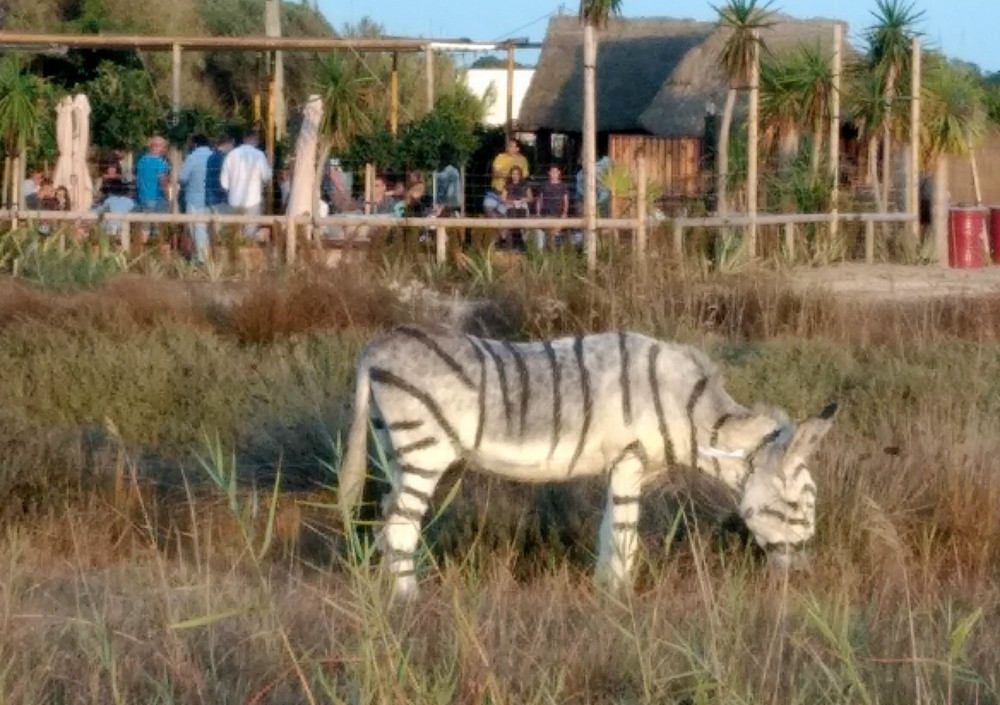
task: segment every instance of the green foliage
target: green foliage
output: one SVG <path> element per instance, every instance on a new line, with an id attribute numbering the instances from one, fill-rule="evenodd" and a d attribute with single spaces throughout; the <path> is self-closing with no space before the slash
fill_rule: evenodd
<path id="1" fill-rule="evenodd" d="M 165 136 L 171 143 L 179 145 L 184 143 L 193 135 L 200 133 L 208 137 L 212 137 L 228 126 L 224 117 L 215 110 L 202 106 L 188 106 L 181 109 L 176 118 L 172 116 L 168 118 Z"/>
<path id="2" fill-rule="evenodd" d="M 374 124 L 373 93 L 376 84 L 373 78 L 358 71 L 346 57 L 332 52 L 322 57 L 317 66 L 316 90 L 322 97 L 324 106 L 322 130 L 333 148 L 339 152 L 346 151 L 356 136 L 372 130 Z"/>
<path id="3" fill-rule="evenodd" d="M 115 274 L 125 271 L 129 264 L 123 254 L 112 252 L 106 237 L 101 238 L 96 248 L 70 240 L 65 249 L 60 248 L 60 239 L 56 233 L 43 238 L 33 229 L 23 229 L 6 234 L 0 242 L 0 271 L 9 272 L 43 288 L 59 291 L 67 291 L 92 287 L 102 284 Z"/>
<path id="4" fill-rule="evenodd" d="M 395 172 L 401 171 L 404 167 L 405 161 L 402 154 L 401 141 L 386 128 L 378 127 L 371 131 L 357 136 L 351 144 L 350 148 L 344 156 L 343 161 L 347 168 L 356 171 L 364 167 L 368 163 L 376 164 L 380 171 Z"/>
<path id="5" fill-rule="evenodd" d="M 922 122 L 925 156 L 932 162 L 937 155 L 946 154 L 965 156 L 984 138 L 987 125 L 986 94 L 980 81 L 967 67 L 955 64 L 939 54 L 930 53 L 927 57 L 923 88 L 925 104 Z"/>
<path id="6" fill-rule="evenodd" d="M 610 16 L 620 14 L 622 5 L 622 0 L 580 0 L 579 11 L 579 16 L 585 23 L 594 25 L 599 28 L 605 25 Z"/>
<path id="7" fill-rule="evenodd" d="M 44 101 L 45 91 L 44 83 L 38 78 L 24 70 L 17 54 L 11 54 L 0 60 L 0 140 L 10 153 L 18 151 L 20 145 L 37 143 L 41 137 L 45 105 Z"/>
<path id="8" fill-rule="evenodd" d="M 483 106 L 476 97 L 459 85 L 454 89 L 438 97 L 434 110 L 423 117 L 403 126 L 398 137 L 394 137 L 387 129 L 380 127 L 359 135 L 353 140 L 345 156 L 345 163 L 349 168 L 357 169 L 370 162 L 376 164 L 380 170 L 396 172 L 411 168 L 424 170 L 439 169 L 446 165 L 462 165 L 467 163 L 479 145 L 477 127 L 483 113 Z"/>
<path id="9" fill-rule="evenodd" d="M 94 145 L 106 148 L 138 149 L 155 130 L 162 129 L 163 112 L 148 75 L 140 69 L 124 69 L 110 62 L 103 62 L 98 68 L 97 75 L 93 80 L 78 87 L 80 91 L 87 93 L 91 104 L 91 140 Z"/>
<path id="10" fill-rule="evenodd" d="M 718 23 L 727 33 L 727 38 L 720 50 L 718 61 L 721 68 L 732 84 L 744 83 L 749 80 L 754 44 L 761 44 L 760 38 L 754 39 L 753 33 L 773 25 L 771 8 L 772 0 L 730 0 L 727 4 L 720 6 L 712 6 L 718 15 Z"/>

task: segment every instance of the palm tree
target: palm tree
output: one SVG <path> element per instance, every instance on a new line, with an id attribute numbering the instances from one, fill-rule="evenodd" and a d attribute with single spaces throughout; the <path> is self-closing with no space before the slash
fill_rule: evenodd
<path id="1" fill-rule="evenodd" d="M 915 10 L 914 3 L 903 0 L 877 0 L 877 9 L 873 13 L 875 24 L 868 28 L 866 35 L 869 47 L 869 68 L 881 83 L 884 106 L 882 125 L 882 184 L 881 205 L 887 210 L 891 177 L 891 158 L 893 119 L 896 113 L 895 102 L 898 97 L 899 79 L 908 72 L 911 59 L 911 47 L 913 38 L 918 35 L 914 26 L 923 18 L 924 12 Z"/>
<path id="2" fill-rule="evenodd" d="M 871 188 L 879 211 L 884 211 L 885 207 L 882 202 L 878 171 L 878 143 L 882 127 L 886 120 L 886 111 L 881 80 L 870 71 L 867 63 L 855 62 L 848 67 L 847 75 L 850 86 L 843 92 L 847 98 L 846 113 L 859 132 L 859 139 L 867 145 L 866 154 L 866 185 Z"/>
<path id="3" fill-rule="evenodd" d="M 343 56 L 334 53 L 325 55 L 318 66 L 316 84 L 324 103 L 324 119 L 323 132 L 329 147 L 345 152 L 355 137 L 373 126 L 374 97 L 373 93 L 374 79 L 353 67 Z"/>
<path id="4" fill-rule="evenodd" d="M 6 154 L 4 176 L 3 198 L 6 198 L 9 189 L 11 203 L 23 207 L 22 185 L 24 180 L 25 160 L 27 144 L 39 142 L 44 114 L 43 106 L 44 88 L 43 82 L 29 73 L 23 71 L 18 55 L 9 55 L 0 64 L 0 138 Z"/>
<path id="5" fill-rule="evenodd" d="M 761 98 L 765 139 L 769 142 L 779 139 L 780 162 L 785 164 L 798 153 L 799 134 L 805 128 L 812 132 L 811 170 L 814 178 L 818 176 L 825 133 L 825 122 L 830 110 L 833 79 L 830 59 L 817 47 L 803 44 L 792 54 L 781 59 L 762 62 L 761 75 Z"/>
<path id="6" fill-rule="evenodd" d="M 801 132 L 800 120 L 803 112 L 801 96 L 794 86 L 794 67 L 786 60 L 777 61 L 771 58 L 761 63 L 761 102 L 762 148 L 766 154 L 776 148 L 778 155 L 778 164 L 781 171 L 786 171 L 797 155 L 799 150 Z"/>
<path id="7" fill-rule="evenodd" d="M 584 89 L 583 141 L 584 199 L 585 239 L 588 271 L 592 273 L 596 270 L 597 252 L 596 225 L 596 86 L 597 29 L 603 28 L 611 15 L 620 13 L 622 0 L 581 0 L 579 8 L 579 17 L 583 23 L 584 33 L 583 37 Z"/>
<path id="8" fill-rule="evenodd" d="M 748 83 L 754 60 L 755 50 L 761 44 L 760 30 L 772 26 L 770 7 L 772 0 L 731 0 L 722 7 L 712 6 L 718 15 L 718 22 L 727 35 L 718 57 L 720 67 L 729 84 L 718 140 L 718 165 L 716 179 L 717 209 L 720 213 L 728 210 L 727 188 L 729 151 L 729 135 L 733 117 L 738 89 Z"/>
<path id="9" fill-rule="evenodd" d="M 975 76 L 965 67 L 951 63 L 939 54 L 928 54 L 923 86 L 923 112 L 921 143 L 924 147 L 923 158 L 928 168 L 934 170 L 933 218 L 937 253 L 938 257 L 946 260 L 947 252 L 948 173 L 946 155 L 968 157 L 972 171 L 977 205 L 981 205 L 982 199 L 975 150 L 987 131 L 988 117 L 984 89 Z"/>

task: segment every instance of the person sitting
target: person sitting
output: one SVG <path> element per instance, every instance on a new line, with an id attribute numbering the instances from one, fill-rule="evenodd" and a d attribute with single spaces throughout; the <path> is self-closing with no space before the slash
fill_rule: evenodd
<path id="1" fill-rule="evenodd" d="M 129 190 L 126 184 L 120 179 L 113 179 L 105 183 L 103 187 L 106 191 L 106 195 L 100 204 L 94 207 L 94 211 L 98 213 L 125 213 L 133 211 L 136 205 L 135 201 L 128 196 Z M 127 224 L 121 220 L 105 219 L 101 227 L 103 233 L 120 240 L 124 234 Z"/>
<path id="2" fill-rule="evenodd" d="M 548 171 L 548 180 L 540 186 L 536 207 L 538 216 L 548 218 L 566 218 L 569 214 L 569 185 L 562 181 L 561 169 L 556 165 L 551 165 Z M 562 231 L 558 228 L 543 231 L 538 244 L 540 249 L 544 248 L 547 240 L 550 248 L 555 246 L 556 240 Z"/>
<path id="3" fill-rule="evenodd" d="M 530 211 L 530 204 L 533 199 L 533 195 L 529 184 L 523 177 L 523 173 L 520 167 L 514 166 L 510 171 L 502 193 L 507 218 L 527 218 Z M 513 246 L 520 250 L 524 250 L 523 230 L 518 229 L 513 232 Z M 509 240 L 511 232 L 506 230 L 501 234 L 505 241 Z"/>

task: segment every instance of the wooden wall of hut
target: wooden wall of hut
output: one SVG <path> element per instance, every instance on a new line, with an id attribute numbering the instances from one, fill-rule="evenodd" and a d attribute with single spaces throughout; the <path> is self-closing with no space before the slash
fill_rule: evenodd
<path id="1" fill-rule="evenodd" d="M 671 138 L 643 135 L 611 134 L 608 153 L 613 162 L 624 165 L 632 172 L 636 156 L 642 150 L 646 156 L 648 178 L 650 185 L 655 184 L 666 200 L 695 197 L 702 194 L 701 154 L 701 140 L 697 138 Z"/>

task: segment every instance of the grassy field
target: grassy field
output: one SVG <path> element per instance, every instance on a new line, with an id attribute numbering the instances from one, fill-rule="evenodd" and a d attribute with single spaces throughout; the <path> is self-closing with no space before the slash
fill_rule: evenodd
<path id="1" fill-rule="evenodd" d="M 996 703 L 1000 698 L 1000 446 L 1000 300 L 857 304 L 793 294 L 773 272 L 687 277 L 663 268 L 642 275 L 621 262 L 606 265 L 594 282 L 580 278 L 578 262 L 557 257 L 503 272 L 476 258 L 449 269 L 385 264 L 231 284 L 112 274 L 93 287 L 61 294 L 8 277 L 0 284 L 0 703 Z M 424 586 L 419 604 L 387 608 L 388 584 L 369 554 L 363 533 L 344 537 L 330 508 L 353 355 L 367 338 L 397 321 L 433 316 L 433 312 L 398 303 L 386 284 L 412 275 L 441 291 L 461 292 L 493 303 L 481 327 L 520 338 L 619 327 L 701 343 L 720 361 L 737 400 L 775 402 L 799 418 L 837 397 L 843 411 L 813 466 L 820 493 L 813 571 L 785 582 L 772 581 L 727 520 L 734 506 L 724 491 L 683 470 L 643 501 L 641 567 L 634 592 L 619 599 L 599 592 L 590 579 L 603 493 L 598 483 L 532 488 L 458 472 L 442 486 L 423 552 Z"/>

